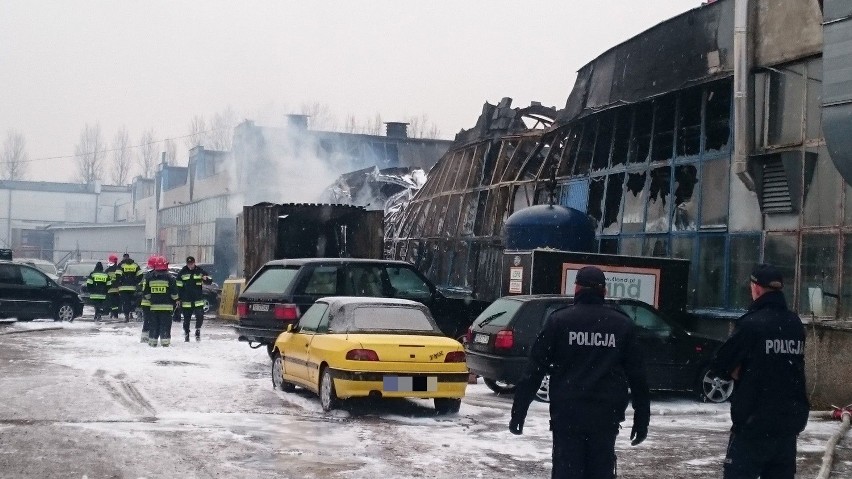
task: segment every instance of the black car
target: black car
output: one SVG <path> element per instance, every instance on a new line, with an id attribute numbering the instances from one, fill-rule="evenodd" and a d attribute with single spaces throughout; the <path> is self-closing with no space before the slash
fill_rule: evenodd
<path id="1" fill-rule="evenodd" d="M 427 306 L 444 334 L 455 338 L 462 337 L 473 319 L 484 306 L 468 297 L 452 297 L 438 290 L 431 282 L 409 263 L 397 261 L 339 258 L 306 258 L 269 261 L 252 277 L 238 298 L 237 312 L 239 319 L 237 330 L 239 340 L 248 342 L 255 348 L 265 344 L 270 352 L 277 337 L 319 298 L 329 296 L 360 296 L 398 298 L 417 301 Z"/>
<path id="2" fill-rule="evenodd" d="M 506 296 L 495 301 L 475 319 L 466 338 L 467 365 L 472 373 L 482 376 L 487 386 L 497 393 L 512 392 L 524 373 L 531 347 L 545 320 L 554 311 L 573 303 L 573 297 L 557 295 L 528 295 L 524 296 Z M 624 299 L 607 299 L 607 304 L 626 313 L 636 324 L 640 343 L 644 346 L 649 385 L 652 390 L 685 391 L 696 391 L 704 401 L 725 402 L 733 392 L 733 383 L 708 375 L 707 367 L 721 341 L 696 335 L 686 331 L 655 308 L 640 301 Z M 546 401 L 548 377 L 544 379 L 537 399 Z"/>
<path id="3" fill-rule="evenodd" d="M 8 261 L 0 261 L 0 318 L 15 317 L 21 320 L 29 320 L 37 318 L 53 318 L 58 321 L 70 321 L 82 315 L 83 303 L 76 292 L 70 289 L 59 285 L 35 267 Z"/>

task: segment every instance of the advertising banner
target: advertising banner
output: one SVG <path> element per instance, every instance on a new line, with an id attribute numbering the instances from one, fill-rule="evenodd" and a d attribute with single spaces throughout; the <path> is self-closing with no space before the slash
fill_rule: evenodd
<path id="1" fill-rule="evenodd" d="M 607 297 L 614 298 L 625 298 L 639 300 L 659 308 L 660 269 L 625 266 L 596 265 L 604 272 L 606 280 Z M 574 285 L 577 273 L 586 264 L 562 263 L 562 294 L 574 295 Z"/>

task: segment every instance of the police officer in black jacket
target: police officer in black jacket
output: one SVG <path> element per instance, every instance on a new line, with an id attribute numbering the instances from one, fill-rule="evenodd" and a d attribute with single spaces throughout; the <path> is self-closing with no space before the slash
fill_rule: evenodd
<path id="1" fill-rule="evenodd" d="M 734 332 L 716 354 L 712 368 L 718 376 L 735 379 L 735 392 L 731 398 L 731 412 L 732 426 L 724 468 L 724 479 L 768 478 L 793 479 L 796 469 L 796 437 L 807 425 L 809 406 L 805 385 L 804 359 L 805 331 L 799 316 L 788 309 L 783 291 L 783 278 L 779 270 L 771 265 L 762 264 L 755 267 L 750 278 L 753 302 L 746 313 L 738 319 Z"/>
<path id="2" fill-rule="evenodd" d="M 643 358 L 631 319 L 620 311 L 605 304 L 606 282 L 603 272 L 597 267 L 587 266 L 577 271 L 574 304 L 551 314 L 533 345 L 527 370 L 515 393 L 510 429 L 513 434 L 522 434 L 524 421 L 530 404 L 544 376 L 550 374 L 549 384 L 551 425 L 553 433 L 553 459 L 552 478 L 586 478 L 603 479 L 615 477 L 616 459 L 614 445 L 629 400 L 628 385 L 632 393 L 634 418 L 631 436 L 633 446 L 646 439 L 650 413 L 649 393 Z"/>

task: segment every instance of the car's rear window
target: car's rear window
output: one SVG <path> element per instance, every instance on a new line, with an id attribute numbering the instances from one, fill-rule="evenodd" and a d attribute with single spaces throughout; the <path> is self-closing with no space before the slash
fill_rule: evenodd
<path id="1" fill-rule="evenodd" d="M 69 276 L 88 276 L 94 269 L 95 264 L 76 263 L 67 265 L 65 270 L 63 274 Z"/>
<path id="2" fill-rule="evenodd" d="M 521 301 L 506 299 L 498 299 L 486 308 L 473 322 L 474 327 L 480 328 L 486 326 L 506 326 L 523 304 Z"/>
<path id="3" fill-rule="evenodd" d="M 346 331 L 410 333 L 427 334 L 441 334 L 435 323 L 431 319 L 425 310 L 415 307 L 391 305 L 362 305 L 349 309 L 343 318 L 336 317 L 335 319 L 344 319 Z M 330 329 L 339 330 L 343 325 L 336 321 L 331 324 Z"/>
<path id="4" fill-rule="evenodd" d="M 264 294 L 279 294 L 284 292 L 288 287 L 298 272 L 298 267 L 271 267 L 262 271 L 248 286 L 243 293 Z"/>

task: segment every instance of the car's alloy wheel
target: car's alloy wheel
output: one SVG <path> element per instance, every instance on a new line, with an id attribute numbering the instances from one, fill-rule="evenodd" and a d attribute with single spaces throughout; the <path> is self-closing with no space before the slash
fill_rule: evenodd
<path id="1" fill-rule="evenodd" d="M 288 382 L 283 379 L 284 371 L 284 365 L 283 356 L 277 353 L 272 363 L 272 380 L 273 386 L 276 390 L 280 390 L 286 392 L 291 392 L 295 390 L 294 385 Z"/>
<path id="2" fill-rule="evenodd" d="M 74 318 L 74 310 L 71 304 L 67 303 L 61 303 L 57 309 L 55 315 L 55 320 L 60 321 L 72 321 Z"/>
<path id="3" fill-rule="evenodd" d="M 204 301 L 202 309 L 205 314 L 209 312 L 210 310 L 210 301 L 206 298 L 202 300 Z"/>
<path id="4" fill-rule="evenodd" d="M 332 410 L 337 406 L 338 400 L 335 389 L 333 379 L 329 370 L 327 367 L 323 369 L 320 382 L 319 393 L 320 400 L 323 410 L 327 412 Z"/>
<path id="5" fill-rule="evenodd" d="M 510 394 L 515 392 L 516 388 L 515 384 L 508 383 L 504 381 L 496 380 L 488 378 L 483 378 L 485 385 L 494 392 L 498 394 Z"/>
<path id="6" fill-rule="evenodd" d="M 549 390 L 550 375 L 545 375 L 534 397 L 535 400 L 541 402 L 546 403 L 550 403 Z"/>
<path id="7" fill-rule="evenodd" d="M 451 398 L 435 398 L 434 400 L 435 410 L 440 414 L 445 414 L 458 413 L 461 403 L 461 399 Z"/>
<path id="8" fill-rule="evenodd" d="M 706 402 L 721 403 L 727 401 L 733 393 L 734 385 L 733 380 L 726 380 L 711 374 L 710 369 L 706 369 L 702 372 L 700 387 L 699 391 L 701 395 L 701 399 Z"/>

